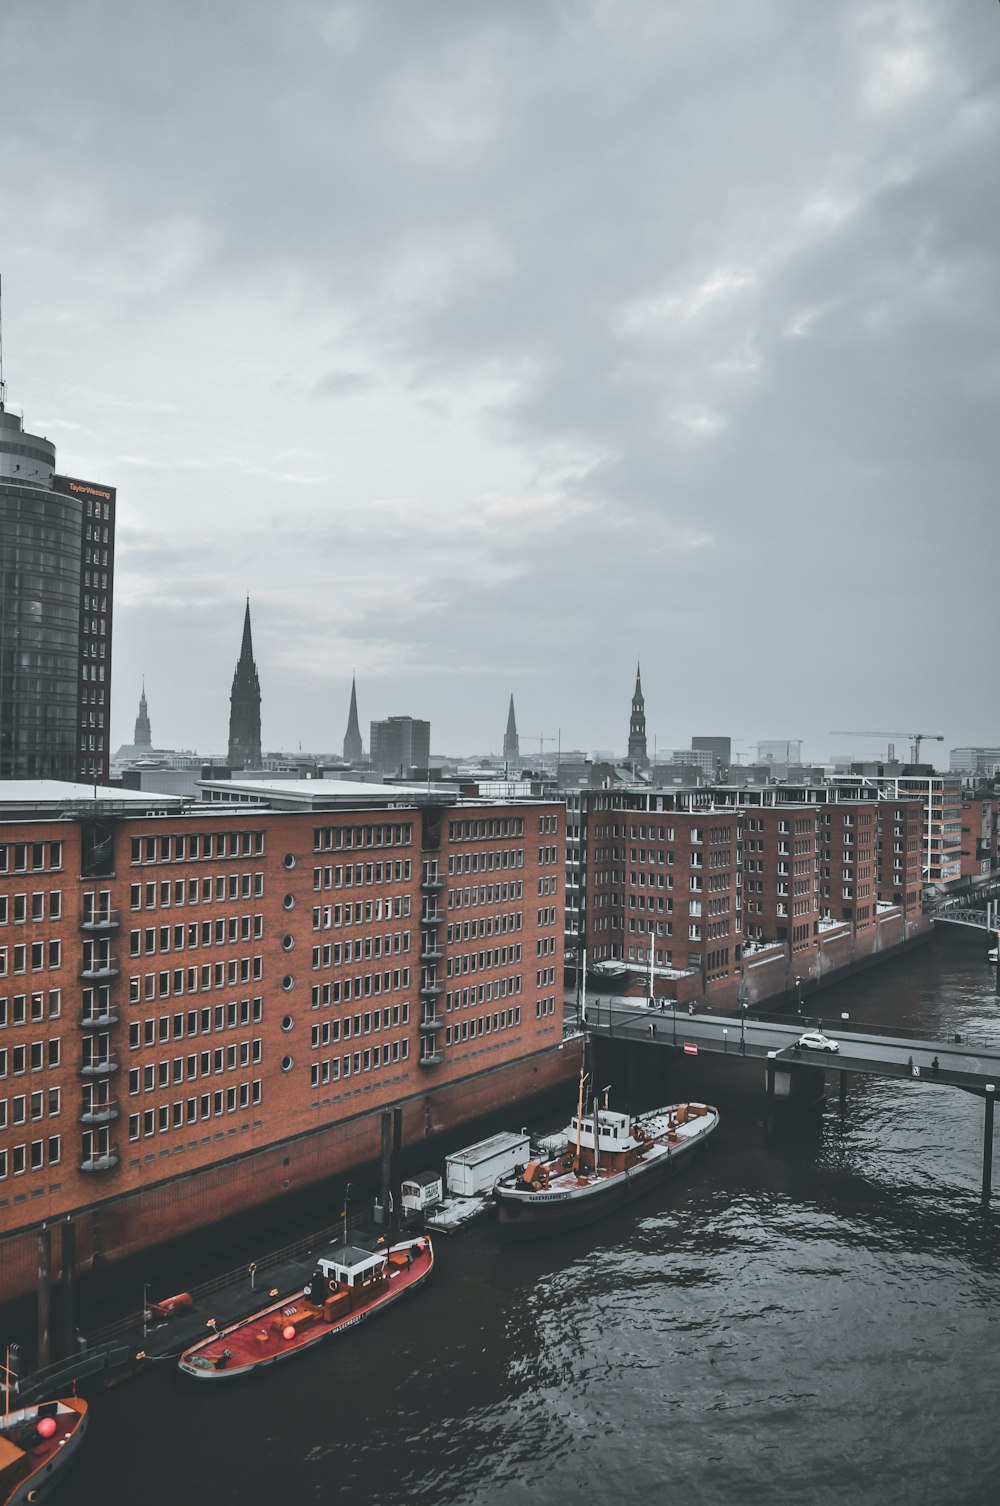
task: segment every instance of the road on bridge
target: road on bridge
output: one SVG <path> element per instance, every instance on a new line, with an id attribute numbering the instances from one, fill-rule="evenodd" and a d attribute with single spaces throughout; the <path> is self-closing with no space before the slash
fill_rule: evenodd
<path id="1" fill-rule="evenodd" d="M 627 1040 L 659 1047 L 695 1047 L 701 1052 L 766 1059 L 774 1052 L 777 1065 L 805 1064 L 853 1072 L 956 1086 L 983 1096 L 987 1083 L 1000 1084 L 1000 1045 L 980 1045 L 884 1035 L 868 1030 L 825 1028 L 823 1032 L 840 1043 L 837 1052 L 825 1052 L 796 1046 L 806 1026 L 799 1017 L 781 1023 L 748 1015 L 741 1028 L 741 1018 L 711 1013 L 690 1013 L 661 1000 L 652 1008 L 642 1000 L 611 996 L 587 1001 L 585 1027 L 593 1036 Z"/>

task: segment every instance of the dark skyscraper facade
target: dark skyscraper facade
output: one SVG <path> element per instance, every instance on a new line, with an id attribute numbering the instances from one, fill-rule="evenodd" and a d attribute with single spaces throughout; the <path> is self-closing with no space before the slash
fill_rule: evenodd
<path id="1" fill-rule="evenodd" d="M 640 668 L 637 664 L 636 682 L 632 702 L 628 747 L 627 761 L 639 767 L 644 767 L 648 765 L 646 722 L 644 707 L 644 699 L 641 686 Z"/>
<path id="2" fill-rule="evenodd" d="M 413 769 L 426 771 L 430 760 L 430 722 L 403 716 L 395 716 L 370 723 L 370 756 L 372 768 L 391 775 L 407 776 Z"/>
<path id="3" fill-rule="evenodd" d="M 343 756 L 346 762 L 359 762 L 363 757 L 363 748 L 358 716 L 355 678 L 352 675 L 352 685 L 348 725 L 343 744 Z"/>
<path id="4" fill-rule="evenodd" d="M 228 763 L 234 769 L 261 768 L 262 762 L 260 706 L 261 698 L 258 674 L 253 654 L 249 603 L 247 599 L 240 656 L 235 670 L 231 694 Z"/>
<path id="5" fill-rule="evenodd" d="M 55 779 L 106 782 L 108 777 L 116 488 L 55 474 L 55 447 L 47 439 L 24 432 L 21 418 L 5 410 L 0 387 L 0 779 Z"/>

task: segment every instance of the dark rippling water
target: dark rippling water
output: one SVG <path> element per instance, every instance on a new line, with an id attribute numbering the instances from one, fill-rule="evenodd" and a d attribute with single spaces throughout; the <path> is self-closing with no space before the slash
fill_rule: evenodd
<path id="1" fill-rule="evenodd" d="M 591 1229 L 534 1246 L 502 1251 L 488 1227 L 439 1244 L 435 1283 L 383 1319 L 310 1358 L 214 1393 L 185 1382 L 170 1365 L 113 1391 L 91 1391 L 94 1427 L 65 1497 L 76 1505 L 346 1501 L 382 1506 L 545 1506 L 577 1501 L 720 1503 L 927 1502 L 967 1506 L 1000 1500 L 1000 1246 L 996 1222 L 979 1211 L 984 1109 L 980 1100 L 943 1087 L 853 1079 L 843 1118 L 832 1074 L 825 1109 L 764 1144 L 761 1067 L 716 1061 L 686 1063 L 676 1096 L 708 1096 L 722 1108 L 723 1126 L 685 1178 Z M 1000 1009 L 984 948 L 935 945 L 820 996 L 827 1028 L 847 1009 L 851 1017 L 1000 1039 Z"/>

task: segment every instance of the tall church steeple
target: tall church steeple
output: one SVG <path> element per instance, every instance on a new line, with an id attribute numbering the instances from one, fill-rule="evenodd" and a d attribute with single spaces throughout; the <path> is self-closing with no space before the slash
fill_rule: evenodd
<path id="1" fill-rule="evenodd" d="M 241 652 L 234 675 L 231 697 L 228 761 L 231 769 L 260 768 L 262 763 L 260 709 L 261 697 L 258 674 L 253 655 L 249 601 L 247 597 Z"/>
<path id="2" fill-rule="evenodd" d="M 627 759 L 637 767 L 647 767 L 649 762 L 647 751 L 646 722 L 639 664 L 637 663 L 636 683 L 632 700 Z"/>
<path id="3" fill-rule="evenodd" d="M 135 724 L 133 744 L 136 748 L 142 747 L 151 748 L 152 744 L 150 721 L 149 721 L 145 691 L 144 680 L 139 705 L 139 712 Z"/>
<path id="4" fill-rule="evenodd" d="M 513 697 L 511 693 L 509 704 L 509 709 L 506 729 L 503 744 L 503 758 L 508 763 L 519 763 L 519 741 L 516 724 Z"/>
<path id="5" fill-rule="evenodd" d="M 348 724 L 343 743 L 343 756 L 346 762 L 353 763 L 363 759 L 363 747 L 359 724 L 357 703 L 355 678 L 352 674 L 352 686 Z"/>

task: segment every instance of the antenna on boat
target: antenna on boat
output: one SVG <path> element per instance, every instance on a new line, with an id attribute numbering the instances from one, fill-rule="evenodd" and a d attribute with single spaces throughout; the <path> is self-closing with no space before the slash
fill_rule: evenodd
<path id="1" fill-rule="evenodd" d="M 348 1215 L 349 1203 L 352 1185 L 348 1182 L 346 1186 L 344 1201 L 344 1226 L 343 1241 L 346 1250 L 348 1242 Z"/>

